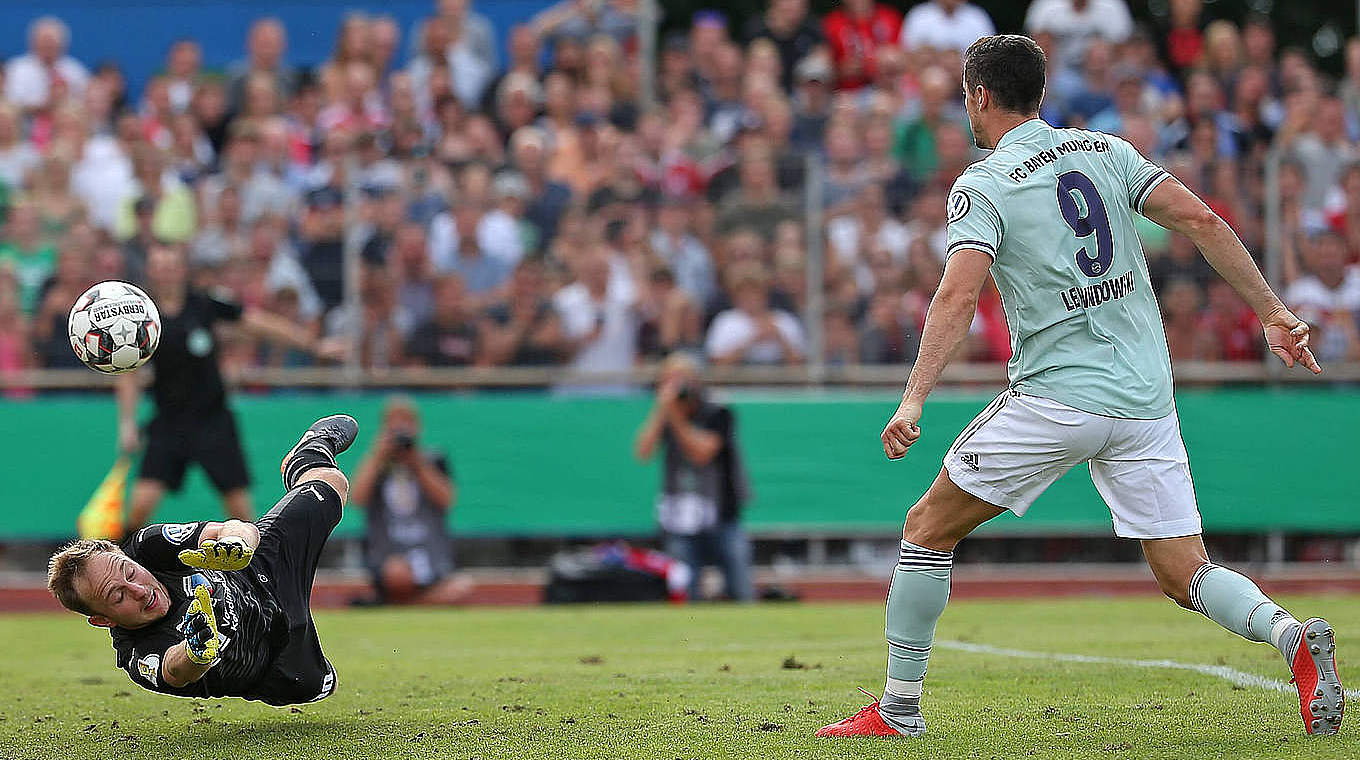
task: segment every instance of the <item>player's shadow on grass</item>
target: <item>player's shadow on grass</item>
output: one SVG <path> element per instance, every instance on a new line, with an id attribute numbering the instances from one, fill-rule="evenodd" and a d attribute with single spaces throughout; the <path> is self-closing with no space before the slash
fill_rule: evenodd
<path id="1" fill-rule="evenodd" d="M 238 757 L 257 757 L 261 750 L 284 747 L 309 746 L 323 746 L 352 739 L 356 732 L 376 736 L 381 735 L 393 740 L 406 739 L 422 731 L 429 731 L 430 727 L 407 721 L 384 719 L 376 722 L 369 717 L 338 716 L 314 717 L 302 715 L 290 715 L 285 712 L 268 720 L 230 719 L 205 723 L 189 723 L 178 735 L 172 744 L 183 744 L 185 750 L 197 752 L 206 748 L 212 756 L 231 755 L 236 747 L 246 754 L 234 754 Z M 164 748 L 173 751 L 173 745 Z"/>

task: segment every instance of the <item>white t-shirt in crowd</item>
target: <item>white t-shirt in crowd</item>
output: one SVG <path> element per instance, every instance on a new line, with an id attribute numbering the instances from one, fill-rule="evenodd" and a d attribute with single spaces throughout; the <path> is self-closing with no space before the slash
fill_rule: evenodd
<path id="1" fill-rule="evenodd" d="M 952 14 L 948 13 L 936 2 L 926 2 L 912 8 L 905 18 L 899 42 L 904 48 L 913 49 L 928 47 L 941 50 L 954 49 L 962 52 L 979 38 L 995 34 L 995 26 L 986 11 L 970 3 L 961 4 Z"/>
<path id="2" fill-rule="evenodd" d="M 1345 277 L 1336 289 L 1328 288 L 1317 276 L 1307 275 L 1298 279 L 1287 288 L 1284 299 L 1288 306 L 1296 312 L 1312 311 L 1323 312 L 1331 312 L 1343 310 L 1360 313 L 1360 264 L 1348 267 Z"/>
<path id="3" fill-rule="evenodd" d="M 1025 30 L 1031 35 L 1047 31 L 1054 36 L 1058 46 L 1059 62 L 1065 67 L 1078 68 L 1090 38 L 1100 37 L 1111 43 L 1123 42 L 1133 31 L 1132 17 L 1124 0 L 1089 0 L 1083 9 L 1077 10 L 1073 0 L 1034 0 L 1026 11 Z"/>
<path id="4" fill-rule="evenodd" d="M 732 308 L 719 313 L 713 320 L 705 340 L 705 353 L 710 359 L 730 352 L 750 341 L 757 332 L 757 321 L 740 309 Z M 778 340 L 768 339 L 751 344 L 744 353 L 743 362 L 753 364 L 777 364 L 785 359 L 783 346 Z M 785 339 L 802 353 L 806 351 L 804 334 L 800 323 L 791 313 L 774 308 L 771 313 L 776 328 Z"/>
<path id="5" fill-rule="evenodd" d="M 905 260 L 912 238 L 908 227 L 892 218 L 884 219 L 877 229 L 868 235 L 858 217 L 848 214 L 832 218 L 827 225 L 828 241 L 839 262 L 848 263 L 866 259 L 871 250 L 880 247 L 890 252 L 895 261 L 900 262 Z"/>
<path id="6" fill-rule="evenodd" d="M 99 228 L 112 231 L 115 225 L 124 200 L 134 192 L 136 186 L 131 163 L 115 138 L 107 135 L 97 135 L 87 140 L 80 159 L 71 167 L 71 191 L 83 200 L 89 212 L 90 221 Z"/>
<path id="7" fill-rule="evenodd" d="M 1321 362 L 1349 359 L 1350 343 L 1348 335 L 1357 328 L 1357 321 L 1360 317 L 1360 266 L 1350 266 L 1338 288 L 1328 288 L 1317 276 L 1309 275 L 1300 278 L 1290 285 L 1285 293 L 1285 302 L 1299 318 L 1312 324 L 1315 330 L 1311 343 L 1312 351 Z"/>
<path id="8" fill-rule="evenodd" d="M 48 69 L 35 55 L 28 53 L 11 59 L 6 63 L 4 90 L 5 99 L 22 108 L 33 108 L 43 105 L 48 99 L 51 80 Z M 88 71 L 80 62 L 69 56 L 64 56 L 55 63 L 56 74 L 66 81 L 68 96 L 78 99 L 83 96 L 89 77 Z"/>
<path id="9" fill-rule="evenodd" d="M 0 150 L 0 180 L 8 187 L 14 191 L 24 187 L 24 181 L 29 171 L 41 161 L 41 156 L 31 143 L 24 141 L 18 141 L 8 149 Z"/>
<path id="10" fill-rule="evenodd" d="M 577 282 L 562 288 L 554 297 L 553 302 L 561 320 L 564 333 L 572 339 L 579 339 L 591 334 L 598 320 L 603 320 L 600 334 L 577 353 L 570 365 L 576 372 L 625 372 L 633 369 L 637 356 L 637 341 L 639 326 L 636 310 L 635 290 L 630 283 L 626 287 L 620 287 L 617 279 L 612 277 L 603 300 L 595 300 L 584 284 Z M 568 386 L 563 389 L 594 393 L 613 392 L 625 392 L 631 387 L 624 382 L 588 386 Z"/>
<path id="11" fill-rule="evenodd" d="M 516 218 L 498 209 L 494 209 L 481 216 L 477 224 L 476 241 L 483 254 L 513 267 L 521 261 L 525 252 L 522 238 Z M 452 268 L 452 264 L 460 255 L 459 245 L 460 235 L 454 215 L 447 212 L 441 212 L 433 218 L 430 225 L 427 245 L 433 265 L 441 271 Z"/>

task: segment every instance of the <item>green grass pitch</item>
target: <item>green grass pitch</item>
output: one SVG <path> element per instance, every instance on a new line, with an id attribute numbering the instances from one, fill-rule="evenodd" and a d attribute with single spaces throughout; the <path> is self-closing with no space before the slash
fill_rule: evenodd
<path id="1" fill-rule="evenodd" d="M 640 606 L 497 610 L 359 610 L 318 614 L 323 643 L 341 678 L 335 696 L 291 711 L 235 700 L 191 701 L 144 693 L 113 667 L 108 637 L 71 615 L 0 616 L 0 758 L 200 759 L 475 758 L 990 758 L 1353 758 L 1360 755 L 1359 728 L 1348 724 L 1336 738 L 1306 737 L 1292 696 L 1189 672 L 1103 664 L 1048 662 L 937 648 L 926 687 L 927 736 L 916 740 L 817 740 L 812 731 L 857 709 L 866 701 L 854 688 L 881 689 L 883 677 L 882 608 L 877 605 Z M 939 638 L 1018 649 L 1223 665 L 1280 680 L 1289 678 L 1278 655 L 1266 645 L 1253 645 L 1159 599 L 1084 599 L 1063 601 L 961 602 L 951 605 L 940 625 Z M 1285 599 L 1299 615 L 1324 614 L 1337 627 L 1341 674 L 1360 647 L 1360 597 L 1326 596 Z"/>

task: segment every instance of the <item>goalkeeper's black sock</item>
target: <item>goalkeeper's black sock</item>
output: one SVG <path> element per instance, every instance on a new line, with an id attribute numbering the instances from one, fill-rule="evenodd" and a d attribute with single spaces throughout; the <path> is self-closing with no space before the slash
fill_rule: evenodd
<path id="1" fill-rule="evenodd" d="M 335 457 L 323 440 L 317 439 L 294 451 L 284 468 L 283 479 L 285 487 L 291 490 L 302 478 L 305 473 L 316 468 L 338 468 Z"/>

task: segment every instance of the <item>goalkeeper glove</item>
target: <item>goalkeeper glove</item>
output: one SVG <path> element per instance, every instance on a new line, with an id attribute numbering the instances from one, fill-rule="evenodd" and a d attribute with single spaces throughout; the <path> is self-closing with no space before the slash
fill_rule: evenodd
<path id="1" fill-rule="evenodd" d="M 200 569 L 227 571 L 241 570 L 248 566 L 253 556 L 254 549 L 239 537 L 230 536 L 215 540 L 211 539 L 202 541 L 198 549 L 179 551 L 178 558 L 185 565 Z"/>
<path id="2" fill-rule="evenodd" d="M 196 586 L 194 593 L 195 597 L 186 611 L 184 620 L 186 653 L 190 660 L 200 665 L 209 665 L 216 660 L 220 644 L 217 626 L 208 588 L 205 584 Z"/>

